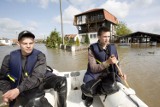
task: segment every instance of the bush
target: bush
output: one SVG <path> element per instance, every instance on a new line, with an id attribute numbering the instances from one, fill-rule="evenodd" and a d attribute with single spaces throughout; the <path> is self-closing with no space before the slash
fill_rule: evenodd
<path id="1" fill-rule="evenodd" d="M 89 38 L 87 33 L 85 36 L 85 43 L 88 44 L 90 43 Z"/>
<path id="2" fill-rule="evenodd" d="M 80 44 L 79 38 L 77 36 L 76 38 L 76 45 L 79 46 Z"/>
<path id="3" fill-rule="evenodd" d="M 60 37 L 59 32 L 55 31 L 57 30 L 55 28 L 54 31 L 53 30 L 48 38 L 47 36 L 46 45 L 48 47 L 53 48 L 57 48 L 62 42 L 62 38 Z"/>

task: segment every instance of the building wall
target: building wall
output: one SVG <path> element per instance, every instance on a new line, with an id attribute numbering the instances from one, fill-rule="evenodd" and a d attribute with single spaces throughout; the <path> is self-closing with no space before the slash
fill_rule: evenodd
<path id="1" fill-rule="evenodd" d="M 74 37 L 74 41 L 76 41 L 77 37 L 80 41 L 80 38 L 78 34 Z"/>
<path id="2" fill-rule="evenodd" d="M 91 33 L 85 33 L 79 34 L 79 36 L 80 42 L 84 43 L 85 41 L 85 36 L 87 36 L 88 35 L 90 43 L 90 44 L 94 43 L 98 41 L 97 32 L 93 32 Z"/>
<path id="3" fill-rule="evenodd" d="M 75 19 L 77 19 L 75 26 L 77 26 L 78 32 L 80 36 L 80 41 L 83 42 L 84 42 L 86 33 L 87 33 L 90 40 L 90 43 L 96 42 L 98 40 L 97 35 L 97 33 L 98 29 L 102 26 L 106 26 L 109 30 L 110 28 L 111 36 L 111 42 L 114 42 L 114 36 L 116 35 L 115 26 L 116 26 L 113 22 L 109 21 L 105 18 L 105 15 L 103 11 L 101 9 L 100 11 L 96 11 L 91 13 L 88 13 L 77 16 L 76 17 Z"/>
<path id="4" fill-rule="evenodd" d="M 89 39 L 90 40 L 90 44 L 94 43 L 98 41 L 97 32 L 91 32 L 93 33 L 88 33 Z"/>
<path id="5" fill-rule="evenodd" d="M 79 38 L 80 42 L 84 43 L 85 41 L 85 36 L 88 34 L 84 33 L 80 33 L 82 34 L 79 34 Z"/>
<path id="6" fill-rule="evenodd" d="M 0 44 L 7 45 L 12 45 L 13 42 L 10 40 L 0 40 Z"/>

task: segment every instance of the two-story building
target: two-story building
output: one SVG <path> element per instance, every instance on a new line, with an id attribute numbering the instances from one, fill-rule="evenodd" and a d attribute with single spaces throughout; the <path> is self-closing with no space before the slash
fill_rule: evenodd
<path id="1" fill-rule="evenodd" d="M 118 23 L 118 19 L 106 10 L 104 9 L 93 9 L 76 15 L 74 16 L 74 20 L 73 24 L 77 27 L 79 36 L 81 42 L 84 42 L 87 35 L 90 41 L 90 43 L 96 42 L 98 40 L 97 36 L 97 32 L 99 28 L 99 27 L 104 26 L 108 27 L 110 29 L 111 33 L 111 41 L 114 40 L 114 36 L 116 32 L 115 31 L 115 27 Z"/>

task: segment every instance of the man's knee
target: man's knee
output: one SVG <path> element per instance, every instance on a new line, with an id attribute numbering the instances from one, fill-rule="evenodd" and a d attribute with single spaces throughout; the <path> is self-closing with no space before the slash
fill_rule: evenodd
<path id="1" fill-rule="evenodd" d="M 90 97 L 92 97 L 96 95 L 99 95 L 99 92 L 101 81 L 93 80 L 90 81 L 85 84 L 82 84 L 81 87 L 82 93 L 87 96 Z"/>
<path id="2" fill-rule="evenodd" d="M 67 81 L 66 77 L 63 77 L 59 76 L 59 80 L 56 86 L 56 89 L 54 89 L 58 92 L 62 91 L 66 91 L 67 89 Z"/>

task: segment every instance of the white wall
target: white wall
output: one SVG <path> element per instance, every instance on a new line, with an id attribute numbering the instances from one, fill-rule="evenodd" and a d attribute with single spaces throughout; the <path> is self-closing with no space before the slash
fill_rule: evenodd
<path id="1" fill-rule="evenodd" d="M 90 44 L 94 43 L 98 41 L 97 32 L 91 32 L 93 33 L 88 33 L 89 41 L 90 39 Z M 84 42 L 85 40 L 85 36 L 82 35 L 86 35 L 86 33 L 82 33 L 84 34 L 79 34 L 79 38 L 80 42 Z"/>
<path id="2" fill-rule="evenodd" d="M 88 35 L 90 40 L 90 44 L 94 43 L 98 41 L 97 32 L 93 32 L 95 33 L 88 33 Z"/>
<path id="3" fill-rule="evenodd" d="M 78 34 L 74 37 L 74 42 L 75 40 L 76 42 L 77 36 L 80 42 L 80 38 Z"/>
<path id="4" fill-rule="evenodd" d="M 0 40 L 0 44 L 8 45 L 12 45 L 13 41 L 9 40 Z"/>

